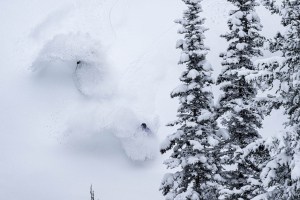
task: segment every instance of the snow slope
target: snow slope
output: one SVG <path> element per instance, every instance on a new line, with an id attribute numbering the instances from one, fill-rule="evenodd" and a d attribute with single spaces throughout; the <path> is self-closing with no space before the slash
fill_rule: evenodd
<path id="1" fill-rule="evenodd" d="M 163 125 L 175 118 L 178 101 L 170 99 L 169 94 L 176 86 L 181 69 L 177 64 L 180 53 L 174 49 L 177 38 L 176 27 L 173 21 L 181 16 L 183 7 L 180 1 L 105 0 L 13 0 L 0 2 L 0 45 L 0 75 L 0 137 L 0 199 L 16 200 L 21 199 L 30 200 L 41 199 L 45 200 L 64 199 L 80 200 L 89 198 L 89 188 L 92 183 L 96 198 L 113 200 L 164 199 L 158 190 L 165 168 L 162 164 L 163 157 L 158 155 L 156 139 L 141 136 L 137 127 L 145 121 L 161 141 L 173 130 Z M 204 1 L 207 24 L 210 29 L 207 33 L 207 44 L 212 50 L 208 57 L 215 71 L 215 78 L 220 70 L 220 60 L 218 53 L 226 49 L 226 42 L 218 36 L 226 31 L 226 17 L 230 7 L 224 0 Z M 282 119 L 281 112 L 279 111 L 266 121 L 266 126 L 263 135 L 271 135 L 275 125 L 279 130 Z M 271 36 L 279 26 L 273 24 L 274 20 L 262 9 L 266 35 Z M 78 60 L 88 62 L 88 68 L 80 68 L 74 81 L 74 71 Z M 145 162 L 137 161 L 145 158 L 151 159 Z"/>

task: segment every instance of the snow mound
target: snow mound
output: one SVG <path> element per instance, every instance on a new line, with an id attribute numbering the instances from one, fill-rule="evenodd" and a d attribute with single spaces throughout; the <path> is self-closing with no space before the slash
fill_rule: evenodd
<path id="1" fill-rule="evenodd" d="M 107 102 L 95 103 L 89 103 L 89 105 L 85 105 L 79 104 L 72 108 L 73 112 L 66 124 L 66 129 L 62 132 L 68 136 L 67 141 L 77 148 L 81 146 L 88 149 L 91 146 L 97 146 L 94 141 L 98 141 L 98 145 L 103 145 L 102 139 L 108 138 L 108 134 L 116 140 L 118 145 L 114 144 L 104 144 L 107 145 L 111 145 L 111 148 L 117 149 L 122 148 L 128 158 L 134 161 L 146 161 L 155 159 L 159 152 L 158 144 L 159 144 L 157 137 L 158 121 L 154 116 L 142 116 L 133 110 L 124 106 L 116 106 L 117 101 L 112 100 Z M 102 147 L 98 146 L 95 153 L 101 155 Z"/>
<path id="2" fill-rule="evenodd" d="M 159 148 L 158 145 L 159 143 L 156 134 L 158 127 L 158 122 L 157 118 L 150 116 L 140 115 L 132 109 L 124 108 L 119 107 L 115 112 L 111 113 L 110 126 L 113 133 L 121 142 L 123 148 L 127 156 L 133 160 L 138 161 L 143 161 L 153 159 L 157 156 Z"/>
<path id="3" fill-rule="evenodd" d="M 98 67 L 101 66 L 94 63 L 89 63 L 82 61 L 80 61 L 77 65 L 73 75 L 73 79 L 76 87 L 80 93 L 86 96 L 93 97 L 106 97 L 111 96 L 114 90 L 114 83 L 108 80 L 108 74 L 103 67 Z"/>
<path id="4" fill-rule="evenodd" d="M 100 44 L 97 40 L 91 38 L 89 34 L 84 34 L 80 33 L 74 34 L 63 34 L 55 36 L 54 38 L 46 43 L 33 63 L 31 69 L 48 81 L 63 82 L 67 80 L 72 81 L 80 93 L 86 96 L 93 97 L 102 97 L 111 95 L 114 90 L 114 82 L 111 76 L 111 72 L 105 60 L 105 57 Z"/>
<path id="5" fill-rule="evenodd" d="M 121 141 L 123 149 L 124 148 L 126 155 L 130 158 L 135 161 L 142 161 L 151 160 L 155 158 L 158 154 L 158 142 L 156 137 L 154 136 L 149 135 L 143 131 L 137 131 L 134 137 L 124 138 Z"/>

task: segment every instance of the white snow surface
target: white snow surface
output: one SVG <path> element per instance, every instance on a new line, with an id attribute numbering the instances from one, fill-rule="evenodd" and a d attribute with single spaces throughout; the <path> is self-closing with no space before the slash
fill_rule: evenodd
<path id="1" fill-rule="evenodd" d="M 176 130 L 164 125 L 175 119 L 178 101 L 170 99 L 170 93 L 179 83 L 178 79 L 183 69 L 177 65 L 181 53 L 174 48 L 179 37 L 176 30 L 178 26 L 173 23 L 174 19 L 180 18 L 184 9 L 181 1 L 168 0 L 164 1 L 118 0 L 13 0 L 0 2 L 1 42 L 0 53 L 0 93 L 0 164 L 0 199 L 20 200 L 89 199 L 89 186 L 93 184 L 96 199 L 125 200 L 142 200 L 165 199 L 158 190 L 162 178 L 166 171 L 162 161 L 168 157 L 159 155 L 158 145 L 164 138 Z M 214 78 L 221 71 L 219 53 L 226 50 L 226 41 L 219 37 L 227 29 L 226 19 L 230 6 L 222 0 L 203 1 L 203 7 L 208 26 L 206 45 L 210 47 L 208 58 L 214 70 Z M 266 120 L 266 127 L 262 131 L 265 136 L 272 135 L 274 128 L 279 129 L 283 118 L 281 112 L 277 112 Z M 261 8 L 262 21 L 265 26 L 265 36 L 271 36 L 276 32 L 279 22 L 274 26 L 274 19 Z M 146 123 L 151 132 L 147 132 L 140 127 L 141 123 Z M 218 96 L 218 86 L 214 90 Z"/>

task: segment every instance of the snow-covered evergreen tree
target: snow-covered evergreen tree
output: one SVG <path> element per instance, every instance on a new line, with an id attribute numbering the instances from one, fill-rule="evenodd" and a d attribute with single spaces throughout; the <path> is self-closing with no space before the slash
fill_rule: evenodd
<path id="1" fill-rule="evenodd" d="M 168 168 L 177 170 L 175 172 L 166 174 L 162 182 L 161 189 L 167 200 L 172 200 L 187 199 L 196 200 L 217 199 L 218 194 L 215 181 L 218 177 L 217 173 L 220 169 L 218 158 L 215 151 L 214 146 L 218 144 L 220 139 L 216 134 L 216 123 L 214 119 L 214 114 L 213 95 L 211 91 L 211 84 L 214 82 L 211 76 L 212 70 L 211 66 L 207 63 L 206 58 L 209 49 L 204 44 L 204 33 L 207 29 L 203 26 L 205 19 L 199 16 L 202 11 L 201 4 L 202 0 L 183 0 L 188 9 L 184 11 L 183 18 L 175 22 L 183 26 L 177 31 L 185 37 L 177 42 L 177 48 L 182 50 L 181 57 L 179 63 L 185 65 L 186 68 L 180 78 L 182 84 L 175 89 L 171 94 L 171 98 L 178 97 L 180 102 L 178 110 L 178 119 L 169 126 L 179 126 L 176 132 L 168 137 L 161 148 L 162 154 L 171 150 L 171 157 L 164 162 Z"/>
<path id="2" fill-rule="evenodd" d="M 296 200 L 300 199 L 300 147 L 299 140 L 300 142 L 300 132 L 296 128 L 286 132 L 280 137 L 274 138 L 271 142 L 265 142 L 264 144 L 269 150 L 272 156 L 270 161 L 268 161 L 261 173 L 261 178 L 265 192 L 254 199 L 257 200 L 264 200 L 266 199 L 271 200 L 275 199 L 282 200 Z"/>
<path id="3" fill-rule="evenodd" d="M 263 90 L 272 89 L 276 80 L 279 84 L 276 95 L 268 99 L 273 108 L 283 107 L 289 120 L 285 123 L 287 131 L 271 142 L 265 142 L 264 145 L 271 152 L 272 158 L 266 165 L 261 174 L 261 179 L 266 190 L 264 194 L 260 195 L 255 199 L 268 199 L 291 200 L 300 199 L 300 111 L 300 61 L 300 2 L 297 0 L 284 0 L 280 6 L 275 5 L 275 1 L 263 0 L 264 5 L 274 13 L 279 13 L 282 17 L 282 24 L 285 28 L 286 32 L 282 34 L 278 33 L 270 46 L 272 51 L 278 51 L 282 52 L 283 57 L 278 57 L 262 60 L 257 63 L 260 70 L 257 77 Z"/>
<path id="4" fill-rule="evenodd" d="M 275 13 L 279 13 L 280 10 L 278 5 L 276 4 L 277 2 L 277 0 L 261 0 L 262 5 L 263 5 L 268 9 L 274 14 Z"/>
<path id="5" fill-rule="evenodd" d="M 259 177 L 260 171 L 264 161 L 268 156 L 267 150 L 260 145 L 255 153 L 248 153 L 247 156 L 243 156 L 244 149 L 250 144 L 261 138 L 257 129 L 262 126 L 263 113 L 261 109 L 256 103 L 255 99 L 257 94 L 257 90 L 252 83 L 247 81 L 246 77 L 256 72 L 253 62 L 253 59 L 262 55 L 261 49 L 264 39 L 260 34 L 262 27 L 260 20 L 256 12 L 255 8 L 257 4 L 255 0 L 229 0 L 236 8 L 230 11 L 230 17 L 228 24 L 230 32 L 222 36 L 230 43 L 226 53 L 221 54 L 223 70 L 219 76 L 217 82 L 223 92 L 220 98 L 218 108 L 218 114 L 222 124 L 228 130 L 229 138 L 224 142 L 220 146 L 222 154 L 222 163 L 232 166 L 222 173 L 222 177 L 225 179 L 224 188 L 221 192 L 221 199 L 234 200 L 232 199 L 247 200 L 261 193 L 261 185 Z"/>

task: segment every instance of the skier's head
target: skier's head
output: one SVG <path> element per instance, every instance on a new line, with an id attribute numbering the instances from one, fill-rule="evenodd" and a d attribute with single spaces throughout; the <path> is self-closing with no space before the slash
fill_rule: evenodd
<path id="1" fill-rule="evenodd" d="M 143 129 L 146 129 L 147 127 L 146 123 L 142 123 L 141 126 Z"/>

